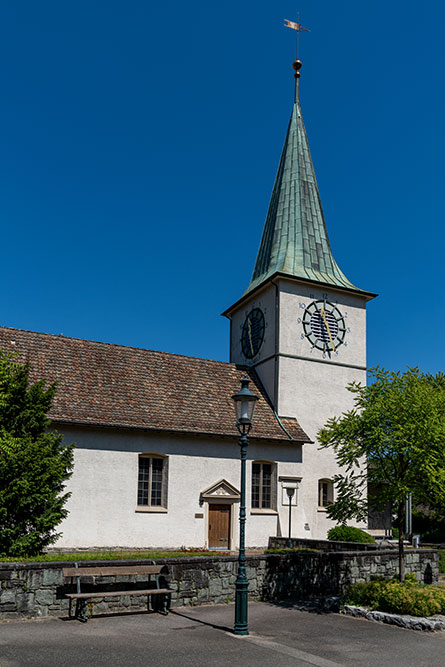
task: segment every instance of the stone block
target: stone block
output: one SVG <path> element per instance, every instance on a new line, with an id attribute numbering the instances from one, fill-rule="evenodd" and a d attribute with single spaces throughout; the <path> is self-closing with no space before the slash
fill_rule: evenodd
<path id="1" fill-rule="evenodd" d="M 209 593 L 208 589 L 201 589 L 198 591 L 198 595 L 197 598 L 198 602 L 207 602 L 209 599 Z"/>
<path id="2" fill-rule="evenodd" d="M 55 611 L 64 612 L 64 611 L 68 612 L 69 608 L 69 599 L 65 598 L 62 598 L 52 605 L 49 606 L 49 609 Z"/>
<path id="3" fill-rule="evenodd" d="M 16 598 L 17 611 L 21 613 L 29 616 L 33 616 L 35 612 L 35 597 L 34 593 L 26 592 L 17 593 Z"/>
<path id="4" fill-rule="evenodd" d="M 49 613 L 48 607 L 43 606 L 41 607 L 36 607 L 36 616 L 39 617 L 46 617 L 50 614 Z"/>
<path id="5" fill-rule="evenodd" d="M 233 585 L 229 577 L 225 577 L 220 580 L 221 581 L 221 585 L 222 591 L 226 591 L 232 588 L 234 586 Z"/>
<path id="6" fill-rule="evenodd" d="M 194 596 L 196 592 L 195 589 L 188 588 L 186 589 L 182 589 L 177 593 L 178 597 L 182 599 L 189 598 Z"/>
<path id="7" fill-rule="evenodd" d="M 63 585 L 64 579 L 62 570 L 58 569 L 48 569 L 43 571 L 43 580 L 42 582 L 43 586 L 48 586 Z"/>
<path id="8" fill-rule="evenodd" d="M 16 591 L 12 589 L 7 589 L 0 592 L 0 606 L 7 604 L 15 603 L 16 597 Z"/>
<path id="9" fill-rule="evenodd" d="M 214 596 L 221 595 L 223 591 L 222 588 L 222 583 L 221 579 L 212 579 L 209 583 L 209 595 L 213 597 Z"/>
<path id="10" fill-rule="evenodd" d="M 55 599 L 55 595 L 52 589 L 41 589 L 36 592 L 35 597 L 36 603 L 39 605 L 50 605 L 54 603 Z"/>
<path id="11" fill-rule="evenodd" d="M 39 589 L 43 583 L 43 578 L 44 570 L 30 570 L 27 579 L 27 583 L 30 589 L 35 590 Z"/>
<path id="12" fill-rule="evenodd" d="M 107 603 L 103 601 L 100 602 L 94 605 L 93 614 L 97 614 L 106 613 L 110 610 Z"/>

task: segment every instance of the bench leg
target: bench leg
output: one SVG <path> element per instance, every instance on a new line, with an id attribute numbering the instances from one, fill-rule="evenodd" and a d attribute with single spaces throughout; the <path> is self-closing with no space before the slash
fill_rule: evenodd
<path id="1" fill-rule="evenodd" d="M 169 596 L 168 594 L 156 595 L 151 596 L 149 593 L 147 603 L 147 609 L 150 610 L 150 597 L 151 599 L 151 607 L 152 611 L 159 613 L 163 615 L 168 615 L 168 600 Z"/>
<path id="2" fill-rule="evenodd" d="M 168 596 L 166 593 L 165 595 L 161 595 L 161 603 L 159 611 L 162 615 L 168 615 Z"/>
<path id="3" fill-rule="evenodd" d="M 157 595 L 156 597 L 158 598 L 156 607 L 157 607 L 156 611 L 164 616 L 167 616 L 168 612 L 168 595 Z"/>
<path id="4" fill-rule="evenodd" d="M 77 599 L 76 602 L 75 618 L 81 622 L 87 623 L 86 622 L 88 621 L 87 610 L 87 603 L 85 599 Z"/>

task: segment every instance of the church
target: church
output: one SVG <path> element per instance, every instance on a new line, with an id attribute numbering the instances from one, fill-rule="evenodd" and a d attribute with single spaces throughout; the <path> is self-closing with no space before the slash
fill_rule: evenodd
<path id="1" fill-rule="evenodd" d="M 105 343 L 0 327 L 0 347 L 15 353 L 19 362 L 30 362 L 33 377 L 59 383 L 50 417 L 55 429 L 63 434 L 67 443 L 76 443 L 74 472 L 68 483 L 68 516 L 57 529 L 61 534 L 54 546 L 62 549 L 119 547 L 144 548 L 204 547 L 228 551 L 238 547 L 238 519 L 240 499 L 240 459 L 232 396 L 239 390 L 241 379 L 247 375 L 251 389 L 258 397 L 247 455 L 247 503 L 246 546 L 266 547 L 269 536 L 287 535 L 289 511 L 288 487 L 292 489 L 292 536 L 323 539 L 332 525 L 325 510 L 336 495 L 332 480 L 338 470 L 332 451 L 318 449 L 317 432 L 329 418 L 352 408 L 352 395 L 344 389 L 350 381 L 366 382 L 366 303 L 377 295 L 354 286 L 337 265 L 330 246 L 299 99 L 299 60 L 294 62 L 296 82 L 294 102 L 251 281 L 238 300 L 222 314 L 230 320 L 230 362 L 221 362 Z"/>

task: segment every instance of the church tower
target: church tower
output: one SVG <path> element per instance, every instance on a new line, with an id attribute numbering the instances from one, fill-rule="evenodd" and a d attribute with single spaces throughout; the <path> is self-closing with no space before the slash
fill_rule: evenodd
<path id="1" fill-rule="evenodd" d="M 300 484 L 299 497 L 304 505 L 307 522 L 296 531 L 302 537 L 325 538 L 327 529 L 333 524 L 326 517 L 326 505 L 333 497 L 332 478 L 337 471 L 332 451 L 318 449 L 316 434 L 330 417 L 337 416 L 352 407 L 352 395 L 344 388 L 351 381 L 366 382 L 366 303 L 377 295 L 356 287 L 340 269 L 332 254 L 299 100 L 298 81 L 301 62 L 297 59 L 293 65 L 296 72 L 295 99 L 251 281 L 241 298 L 224 313 L 231 321 L 230 361 L 240 364 L 253 366 L 261 380 L 278 417 L 294 417 L 314 442 L 303 447 L 303 474 Z"/>

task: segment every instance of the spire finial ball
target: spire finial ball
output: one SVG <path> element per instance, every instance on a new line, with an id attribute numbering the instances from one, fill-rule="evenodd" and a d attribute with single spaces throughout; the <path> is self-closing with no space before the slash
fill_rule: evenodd
<path id="1" fill-rule="evenodd" d="M 302 67 L 302 63 L 301 61 L 297 59 L 297 60 L 293 62 L 293 69 L 297 71 Z"/>

